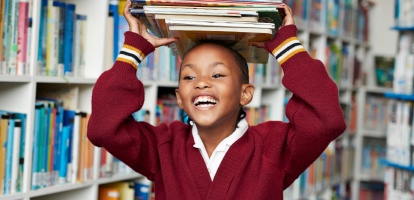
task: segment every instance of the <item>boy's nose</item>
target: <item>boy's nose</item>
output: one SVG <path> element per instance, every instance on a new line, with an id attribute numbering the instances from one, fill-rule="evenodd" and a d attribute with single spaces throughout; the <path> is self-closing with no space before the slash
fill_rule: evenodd
<path id="1" fill-rule="evenodd" d="M 199 79 L 196 83 L 195 88 L 198 89 L 202 89 L 209 88 L 210 86 L 209 82 L 207 80 L 203 79 Z"/>

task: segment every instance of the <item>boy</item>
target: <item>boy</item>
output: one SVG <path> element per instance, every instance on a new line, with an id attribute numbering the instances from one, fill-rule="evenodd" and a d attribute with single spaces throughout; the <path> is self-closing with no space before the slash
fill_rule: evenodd
<path id="1" fill-rule="evenodd" d="M 188 125 L 178 121 L 157 126 L 142 122 L 135 122 L 131 114 L 142 107 L 144 100 L 144 87 L 135 74 L 139 63 L 157 47 L 170 44 L 176 40 L 172 38 L 157 38 L 149 34 L 144 26 L 128 12 L 131 4 L 128 0 L 124 12 L 131 30 L 125 34 L 125 43 L 112 69 L 103 73 L 94 87 L 92 98 L 92 113 L 88 127 L 88 137 L 95 146 L 105 147 L 110 153 L 155 183 L 155 194 L 157 199 L 283 199 L 283 191 L 321 154 L 330 142 L 343 133 L 346 127 L 339 104 L 337 87 L 328 75 L 322 63 L 311 58 L 296 38 L 296 29 L 290 8 L 284 4 L 285 19 L 273 40 L 262 43 L 251 44 L 266 49 L 274 55 L 284 70 L 283 84 L 294 94 L 287 105 L 286 114 L 290 123 L 271 121 L 249 127 L 240 108 L 252 101 L 254 86 L 246 81 L 246 64 L 235 51 L 218 44 L 207 43 L 196 46 L 186 54 L 181 65 L 179 85 L 176 91 L 178 105 L 187 113 L 192 123 Z"/>

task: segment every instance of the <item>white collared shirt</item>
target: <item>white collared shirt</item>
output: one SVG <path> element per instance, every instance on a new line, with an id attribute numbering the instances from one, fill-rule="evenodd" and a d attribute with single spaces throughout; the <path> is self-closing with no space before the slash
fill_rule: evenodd
<path id="1" fill-rule="evenodd" d="M 198 131 L 196 125 L 194 124 L 192 128 L 192 134 L 195 142 L 196 143 L 192 146 L 199 149 L 202 156 L 204 160 L 210 175 L 211 179 L 212 180 L 213 180 L 219 166 L 230 146 L 240 138 L 241 138 L 248 128 L 248 124 L 246 120 L 242 119 L 243 120 L 240 120 L 234 132 L 226 138 L 222 140 L 213 152 L 210 158 L 209 158 L 203 142 L 202 141 L 198 133 Z"/>

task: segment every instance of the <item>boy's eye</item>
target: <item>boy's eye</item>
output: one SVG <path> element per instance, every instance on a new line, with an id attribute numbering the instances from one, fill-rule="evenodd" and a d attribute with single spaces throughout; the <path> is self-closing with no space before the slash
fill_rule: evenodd
<path id="1" fill-rule="evenodd" d="M 190 76 L 185 76 L 184 75 L 183 80 L 192 80 L 196 77 Z"/>
<path id="2" fill-rule="evenodd" d="M 224 77 L 225 76 L 219 73 L 218 73 L 216 74 L 215 74 L 211 77 L 216 78 Z"/>

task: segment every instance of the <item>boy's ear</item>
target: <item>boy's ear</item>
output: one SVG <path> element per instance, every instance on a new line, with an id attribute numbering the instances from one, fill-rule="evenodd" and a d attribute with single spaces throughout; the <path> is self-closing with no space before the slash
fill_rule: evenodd
<path id="1" fill-rule="evenodd" d="M 243 83 L 241 96 L 240 103 L 243 107 L 244 106 L 248 104 L 252 101 L 254 93 L 255 88 L 254 87 L 252 84 L 244 84 Z"/>
<path id="2" fill-rule="evenodd" d="M 183 109 L 181 96 L 180 95 L 179 89 L 175 89 L 176 96 L 177 100 L 177 104 L 181 110 L 182 109 Z"/>

